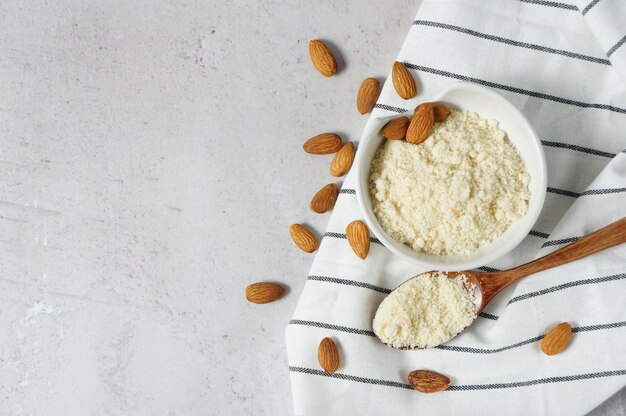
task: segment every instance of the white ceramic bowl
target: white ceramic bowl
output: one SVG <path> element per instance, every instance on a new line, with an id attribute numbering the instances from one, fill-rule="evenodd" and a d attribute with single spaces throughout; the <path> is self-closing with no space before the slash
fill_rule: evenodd
<path id="1" fill-rule="evenodd" d="M 507 133 L 508 137 L 518 150 L 531 177 L 529 188 L 531 195 L 528 212 L 522 219 L 512 224 L 499 238 L 469 254 L 437 256 L 416 252 L 409 247 L 395 240 L 383 230 L 372 210 L 369 187 L 370 166 L 376 152 L 385 140 L 380 134 L 381 128 L 391 119 L 399 115 L 370 120 L 366 126 L 356 155 L 356 166 L 358 173 L 356 192 L 358 200 L 366 222 L 373 234 L 390 250 L 401 257 L 418 265 L 434 270 L 450 271 L 469 270 L 489 263 L 508 253 L 526 237 L 536 221 L 544 202 L 547 178 L 545 158 L 541 143 L 527 119 L 508 101 L 496 92 L 475 84 L 459 82 L 452 84 L 431 100 L 445 103 L 456 109 L 473 111 L 485 118 L 498 120 L 501 129 Z"/>

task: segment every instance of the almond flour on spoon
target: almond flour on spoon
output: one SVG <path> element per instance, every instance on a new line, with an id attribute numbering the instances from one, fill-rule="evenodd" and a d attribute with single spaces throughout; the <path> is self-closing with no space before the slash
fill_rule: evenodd
<path id="1" fill-rule="evenodd" d="M 382 301 L 375 315 L 373 322 L 373 330 L 377 337 L 386 344 L 395 348 L 427 348 L 439 345 L 450 340 L 472 323 L 476 316 L 474 301 L 474 292 L 465 275 L 459 275 L 454 278 L 448 278 L 446 273 L 438 272 L 424 273 L 416 278 L 410 279 L 398 287 Z"/>
<path id="2" fill-rule="evenodd" d="M 409 246 L 415 251 L 435 255 L 467 254 L 492 241 L 505 232 L 513 222 L 522 218 L 528 210 L 530 176 L 517 150 L 495 120 L 487 120 L 472 112 L 455 110 L 445 122 L 435 123 L 431 136 L 422 143 L 413 144 L 397 140 L 388 140 L 377 152 L 370 168 L 370 193 L 373 210 L 382 228 L 396 240 Z"/>

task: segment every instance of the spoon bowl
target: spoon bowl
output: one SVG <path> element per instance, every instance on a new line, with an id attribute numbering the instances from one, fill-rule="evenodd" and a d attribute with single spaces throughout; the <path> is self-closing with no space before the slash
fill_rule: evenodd
<path id="1" fill-rule="evenodd" d="M 388 296 L 393 296 L 400 287 L 415 279 L 427 278 L 435 273 L 444 273 L 448 279 L 453 279 L 463 275 L 468 280 L 464 288 L 468 291 L 467 296 L 471 299 L 474 305 L 476 317 L 498 293 L 518 280 L 536 273 L 574 261 L 619 244 L 626 242 L 626 217 L 621 219 L 598 230 L 554 252 L 533 261 L 509 270 L 494 272 L 461 271 L 453 272 L 428 272 L 417 275 L 407 280 L 394 289 Z M 398 347 L 385 344 L 394 348 L 410 350 L 420 348 L 409 346 Z M 465 330 L 468 325 L 442 343 L 450 340 Z M 380 335 L 374 331 L 376 336 L 381 339 Z"/>
<path id="2" fill-rule="evenodd" d="M 480 275 L 488 275 L 491 273 L 482 273 L 470 271 L 457 272 L 451 271 L 453 272 L 445 272 L 447 279 L 454 279 L 463 274 L 467 280 L 465 287 L 468 292 L 468 297 L 470 297 L 474 306 L 475 313 L 474 320 L 481 310 L 483 295 L 481 287 Z M 438 271 L 429 271 L 412 277 L 403 282 L 391 292 L 388 296 L 395 292 L 399 287 L 410 282 L 420 278 L 428 279 L 434 273 L 442 273 Z M 400 347 L 395 347 L 381 340 L 379 334 L 374 331 L 377 338 L 386 345 L 390 347 L 402 350 L 412 350 L 425 349 L 429 347 L 406 346 Z M 466 326 L 450 338 L 451 339 L 455 337 L 465 330 Z"/>

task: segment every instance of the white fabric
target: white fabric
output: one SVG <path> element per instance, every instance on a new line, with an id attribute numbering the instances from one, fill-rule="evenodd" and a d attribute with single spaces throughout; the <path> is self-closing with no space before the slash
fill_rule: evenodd
<path id="1" fill-rule="evenodd" d="M 626 82 L 626 47 L 623 46 L 626 41 L 626 1 L 620 0 L 576 0 L 576 4 L 583 15 L 585 20 L 591 29 L 601 47 L 616 69 L 621 75 L 623 80 Z"/>
<path id="2" fill-rule="evenodd" d="M 299 415 L 472 414 L 488 415 L 519 414 L 586 414 L 626 384 L 626 245 L 618 246 L 588 258 L 529 277 L 499 295 L 467 331 L 441 348 L 416 351 L 401 351 L 388 348 L 371 335 L 371 321 L 376 308 L 390 288 L 424 270 L 398 259 L 379 243 L 373 243 L 366 261 L 355 257 L 344 237 L 346 224 L 362 217 L 353 191 L 355 179 L 353 171 L 347 176 L 293 318 L 286 331 L 295 413 Z M 420 88 L 420 95 L 411 101 L 401 100 L 387 81 L 372 118 L 412 109 L 457 79 L 483 83 L 505 96 L 530 119 L 544 143 L 549 175 L 545 207 L 531 234 L 510 255 L 486 266 L 499 269 L 510 268 L 546 254 L 579 237 L 626 216 L 626 85 L 616 67 L 626 68 L 626 45 L 607 56 L 604 35 L 594 35 L 594 24 L 584 22 L 588 18 L 626 21 L 622 1 L 599 0 L 583 17 L 581 10 L 592 0 L 575 3 L 529 0 L 425 0 L 397 58 L 411 68 Z M 431 369 L 450 376 L 452 383 L 450 390 L 429 396 L 411 390 L 405 377 L 413 369 Z M 540 353 L 540 338 L 548 328 L 561 321 L 568 321 L 576 328 L 572 343 L 563 353 L 550 357 Z M 322 372 L 317 361 L 317 344 L 326 336 L 332 337 L 340 347 L 341 366 L 333 376 Z"/>

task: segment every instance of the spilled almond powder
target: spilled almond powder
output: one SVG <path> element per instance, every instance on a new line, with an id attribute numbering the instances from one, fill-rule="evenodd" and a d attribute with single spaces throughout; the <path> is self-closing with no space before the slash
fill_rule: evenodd
<path id="1" fill-rule="evenodd" d="M 374 332 L 381 341 L 395 348 L 427 348 L 439 345 L 450 340 L 472 323 L 475 317 L 474 296 L 474 285 L 469 284 L 466 276 L 462 274 L 450 279 L 442 272 L 433 272 L 423 274 L 404 283 L 386 297 L 379 306 L 373 321 Z"/>
<path id="2" fill-rule="evenodd" d="M 446 121 L 435 124 L 431 136 L 422 143 L 417 145 L 398 140 L 388 140 L 378 151 L 371 165 L 369 186 L 373 210 L 383 229 L 395 239 L 416 251 L 434 255 L 467 254 L 492 241 L 505 232 L 513 222 L 522 218 L 528 210 L 530 176 L 517 150 L 495 120 L 488 120 L 475 113 L 466 111 L 454 111 Z"/>

